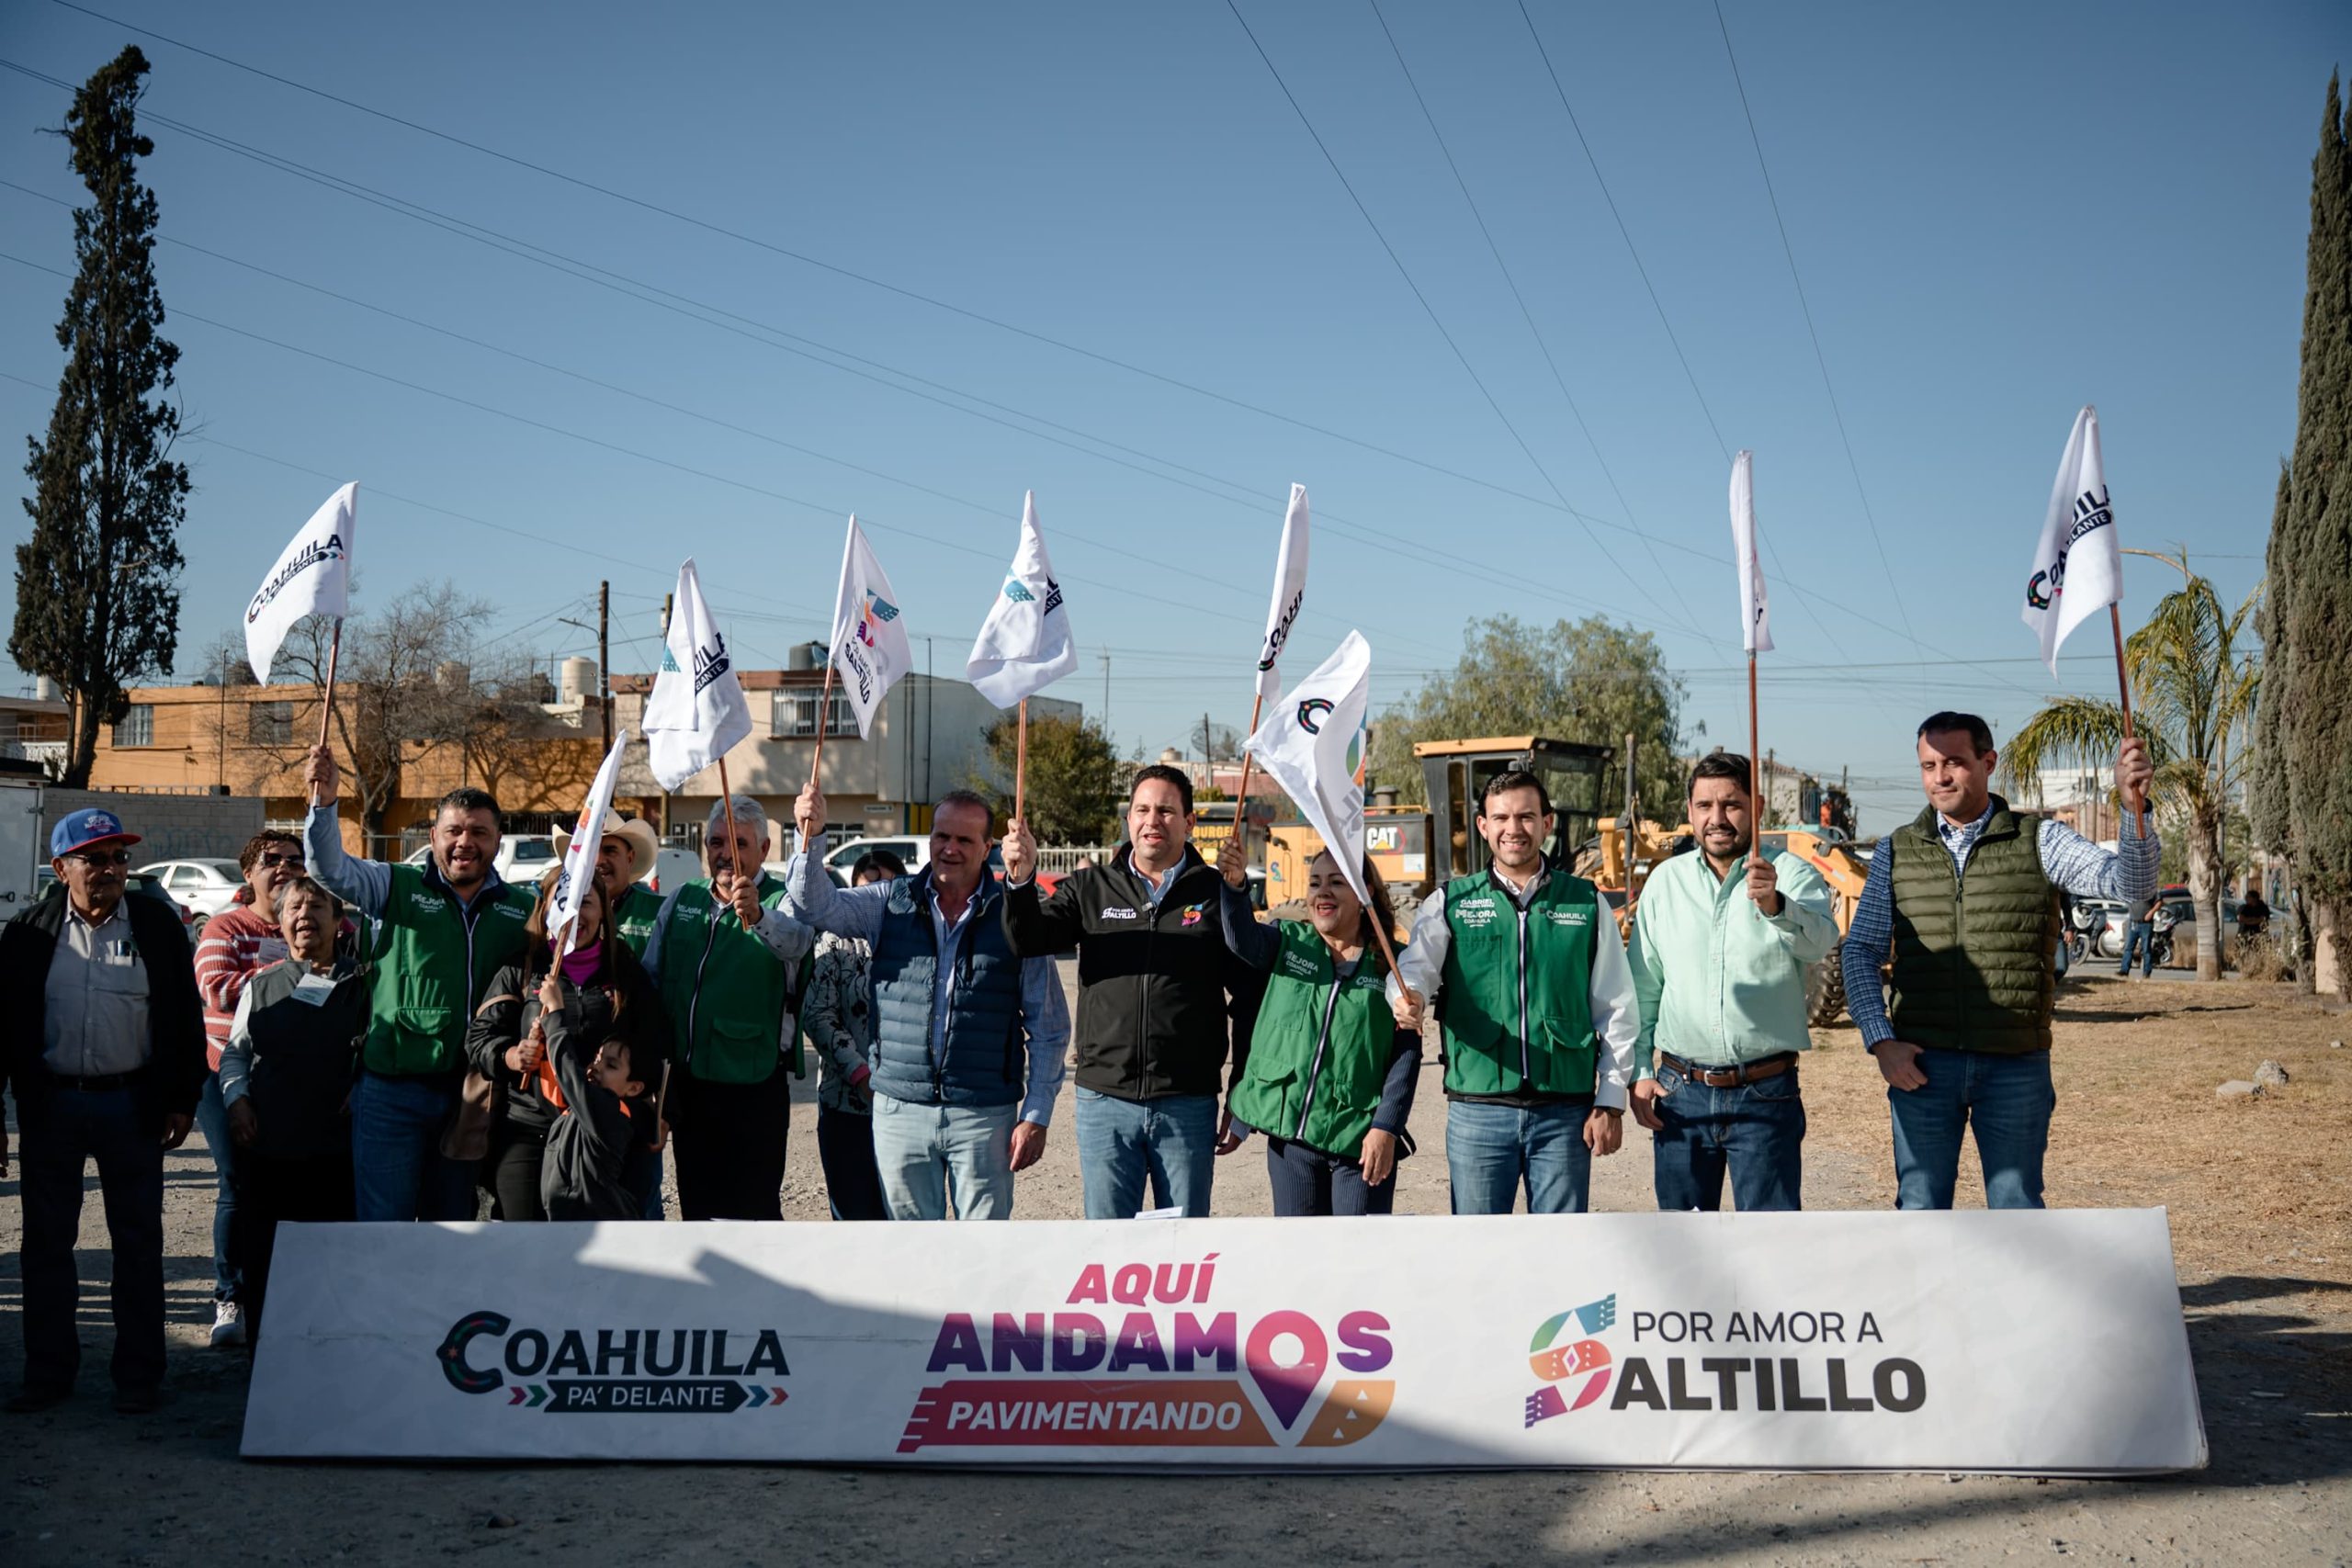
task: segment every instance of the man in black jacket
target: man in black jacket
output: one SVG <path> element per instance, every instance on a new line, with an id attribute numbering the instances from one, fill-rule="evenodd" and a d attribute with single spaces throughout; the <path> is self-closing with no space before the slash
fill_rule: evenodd
<path id="1" fill-rule="evenodd" d="M 189 942 L 167 902 L 124 894 L 132 836 L 109 811 L 85 808 L 62 818 L 51 834 L 57 888 L 0 931 L 0 987 L 18 1019 L 0 1064 L 0 1084 L 14 1089 L 23 1144 L 21 1181 L 25 1386 L 7 1404 L 12 1413 L 44 1410 L 69 1396 L 80 1365 L 75 1263 L 85 1161 L 97 1165 L 112 1256 L 113 1375 L 118 1410 L 136 1414 L 157 1407 L 165 1362 L 162 1216 L 164 1155 L 187 1138 L 207 1070 L 203 1018 Z"/>
<path id="2" fill-rule="evenodd" d="M 1131 1218 L 1141 1209 L 1148 1178 L 1154 1206 L 1202 1217 L 1209 1213 L 1214 1158 L 1220 1141 L 1218 1097 L 1229 1032 L 1227 991 L 1251 992 L 1222 940 L 1217 874 L 1188 843 L 1193 822 L 1191 780 L 1173 768 L 1155 764 L 1140 771 L 1131 790 L 1127 817 L 1130 840 L 1103 866 L 1085 868 L 1064 878 L 1050 898 L 1041 900 L 1034 877 L 1037 848 L 1025 822 L 1015 821 L 1003 845 L 1007 889 L 1002 920 L 1012 947 L 1023 957 L 1078 950 L 1080 985 L 1076 1022 L 1076 1129 L 1088 1219 Z"/>

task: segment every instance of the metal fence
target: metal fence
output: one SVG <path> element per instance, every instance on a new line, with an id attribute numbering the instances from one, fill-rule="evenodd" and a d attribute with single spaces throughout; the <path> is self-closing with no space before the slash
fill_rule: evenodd
<path id="1" fill-rule="evenodd" d="M 1117 845 L 1081 845 L 1078 846 L 1041 846 L 1038 852 L 1038 870 L 1056 874 L 1069 874 L 1090 864 L 1107 864 Z"/>

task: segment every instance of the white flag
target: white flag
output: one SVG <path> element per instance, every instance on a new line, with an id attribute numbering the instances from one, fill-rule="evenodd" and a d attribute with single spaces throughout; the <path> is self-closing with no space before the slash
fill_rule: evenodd
<path id="1" fill-rule="evenodd" d="M 1025 496 L 1020 542 L 1010 570 L 967 660 L 967 678 L 980 694 L 1000 708 L 1012 708 L 1078 667 L 1062 592 L 1055 579 L 1036 520 L 1033 491 Z"/>
<path id="2" fill-rule="evenodd" d="M 313 614 L 341 617 L 348 614 L 350 562 L 356 525 L 356 482 L 344 485 L 319 508 L 277 558 L 248 608 L 245 629 L 249 660 L 259 682 L 268 684 L 271 667 L 288 632 L 298 620 Z"/>
<path id="3" fill-rule="evenodd" d="M 1731 522 L 1738 569 L 1744 649 L 1750 653 L 1772 650 L 1765 580 L 1760 564 L 1752 494 L 1752 450 L 1741 450 L 1734 461 L 1730 484 Z"/>
<path id="4" fill-rule="evenodd" d="M 675 791 L 752 734 L 752 717 L 725 643 L 701 595 L 695 565 L 691 558 L 683 564 L 673 599 L 662 666 L 641 715 L 651 771 L 665 790 Z"/>
<path id="5" fill-rule="evenodd" d="M 1356 782 L 1369 695 L 1370 648 L 1360 632 L 1351 630 L 1332 655 L 1281 700 L 1244 747 L 1282 787 L 1325 841 L 1358 898 L 1370 902 L 1362 870 L 1366 847 L 1362 786 Z"/>
<path id="6" fill-rule="evenodd" d="M 1258 694 L 1265 699 L 1280 695 L 1279 660 L 1300 611 L 1307 570 L 1309 523 L 1309 505 L 1305 486 L 1293 484 L 1278 555 L 1268 621 L 1258 663 Z"/>
<path id="7" fill-rule="evenodd" d="M 841 677 L 837 686 L 856 714 L 861 738 L 869 733 L 872 718 L 888 687 L 911 670 L 911 653 L 896 595 L 853 515 L 849 522 L 829 656 Z"/>
<path id="8" fill-rule="evenodd" d="M 620 762 L 628 737 L 625 727 L 616 728 L 615 742 L 594 778 L 567 848 L 548 910 L 548 929 L 565 932 L 560 957 L 578 946 L 577 918 L 586 887 L 594 879 L 603 835 L 601 829 L 615 793 Z M 605 935 L 611 936 L 613 913 L 608 904 L 605 915 Z"/>
<path id="9" fill-rule="evenodd" d="M 2096 407 L 2086 405 L 2078 414 L 2058 471 L 2027 583 L 2021 619 L 2037 632 L 2042 659 L 2054 677 L 2060 646 L 2070 632 L 2098 611 L 2122 599 L 2120 552 L 2104 477 Z"/>

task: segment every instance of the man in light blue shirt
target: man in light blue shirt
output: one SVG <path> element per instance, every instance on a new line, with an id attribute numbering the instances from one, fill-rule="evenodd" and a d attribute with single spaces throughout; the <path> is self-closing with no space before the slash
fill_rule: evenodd
<path id="1" fill-rule="evenodd" d="M 994 812 L 972 791 L 952 790 L 934 806 L 929 863 L 916 875 L 847 890 L 837 889 L 810 847 L 821 844 L 826 817 L 825 798 L 812 780 L 795 805 L 801 849 L 787 869 L 787 910 L 814 929 L 871 942 L 873 1137 L 886 1201 L 893 1220 L 1011 1218 L 1014 1175 L 1041 1157 L 1070 1038 L 1068 1008 L 1053 958 L 1016 955 L 1002 929 L 1001 884 L 988 867 Z"/>
<path id="2" fill-rule="evenodd" d="M 1810 864 L 1782 851 L 1758 852 L 1749 759 L 1719 751 L 1700 760 L 1688 787 L 1688 816 L 1699 851 L 1668 860 L 1652 872 L 1639 897 L 1630 954 L 1642 1024 L 1630 1103 L 1635 1119 L 1653 1133 L 1655 1187 L 1661 1210 L 1718 1210 L 1727 1173 L 1739 1212 L 1801 1208 L 1802 1144 L 1806 1125 L 1797 1071 L 1799 1054 L 1808 1049 L 1805 967 L 1827 956 L 1838 937 L 1829 890 Z"/>

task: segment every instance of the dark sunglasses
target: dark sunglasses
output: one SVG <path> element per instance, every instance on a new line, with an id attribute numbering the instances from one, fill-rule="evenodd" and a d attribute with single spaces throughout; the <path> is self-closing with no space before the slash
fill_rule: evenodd
<path id="1" fill-rule="evenodd" d="M 257 857 L 257 863 L 266 867 L 287 865 L 300 867 L 306 863 L 304 855 L 300 852 L 286 852 L 275 854 L 265 853 Z"/>
<path id="2" fill-rule="evenodd" d="M 76 859 L 93 866 L 128 866 L 133 857 L 130 851 L 118 849 L 111 851 L 81 851 L 73 852 L 64 858 Z"/>

